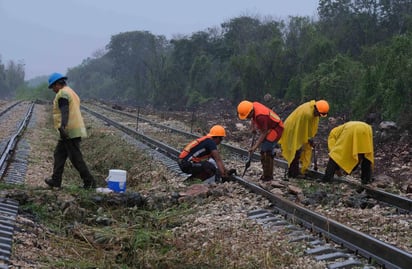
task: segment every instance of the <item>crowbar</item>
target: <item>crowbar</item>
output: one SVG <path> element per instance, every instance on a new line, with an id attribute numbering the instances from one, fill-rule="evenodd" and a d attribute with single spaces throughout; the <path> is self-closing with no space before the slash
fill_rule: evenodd
<path id="1" fill-rule="evenodd" d="M 316 146 L 315 144 L 312 148 L 313 152 L 313 159 L 314 171 L 318 171 L 317 161 L 316 150 Z"/>
<path id="2" fill-rule="evenodd" d="M 247 162 L 246 162 L 244 171 L 242 176 L 243 178 L 247 170 L 250 166 L 252 157 L 253 156 L 253 152 L 249 152 Z M 255 141 L 256 134 L 255 132 L 252 138 L 252 142 L 251 147 L 254 145 Z"/>

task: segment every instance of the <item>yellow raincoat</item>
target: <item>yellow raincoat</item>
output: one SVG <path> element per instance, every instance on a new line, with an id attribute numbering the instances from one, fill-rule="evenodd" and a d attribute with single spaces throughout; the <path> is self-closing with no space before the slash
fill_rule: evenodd
<path id="1" fill-rule="evenodd" d="M 280 145 L 281 143 L 282 155 L 288 163 L 289 167 L 294 158 L 297 150 L 302 149 L 300 160 L 302 165 L 301 169 L 301 173 L 304 174 L 309 166 L 311 161 L 312 149 L 308 141 L 316 135 L 320 118 L 314 115 L 315 104 L 315 100 L 312 100 L 301 105 L 292 112 L 284 122 L 284 131 L 279 142 Z"/>
<path id="2" fill-rule="evenodd" d="M 332 129 L 328 138 L 328 142 L 329 156 L 349 175 L 359 162 L 358 154 L 364 154 L 366 159 L 370 160 L 372 168 L 374 165 L 374 155 L 373 140 L 372 127 L 364 122 L 356 121 L 350 121 Z"/>

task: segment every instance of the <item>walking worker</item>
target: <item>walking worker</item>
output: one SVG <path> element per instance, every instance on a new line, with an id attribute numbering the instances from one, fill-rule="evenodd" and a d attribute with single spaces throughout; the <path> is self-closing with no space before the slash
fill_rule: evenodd
<path id="1" fill-rule="evenodd" d="M 324 181 L 331 181 L 334 175 L 339 169 L 343 169 L 347 174 L 351 174 L 354 169 L 360 164 L 361 166 L 361 180 L 362 184 L 366 184 L 372 182 L 372 170 L 374 163 L 374 153 L 372 128 L 369 124 L 359 121 L 349 121 L 332 129 L 329 135 L 328 139 L 329 159 L 323 180 Z"/>
<path id="2" fill-rule="evenodd" d="M 180 168 L 184 173 L 191 174 L 191 178 L 196 178 L 202 180 L 206 183 L 211 183 L 218 182 L 228 177 L 224 164 L 218 151 L 217 147 L 226 135 L 225 129 L 220 125 L 214 125 L 206 136 L 194 140 L 185 146 L 179 157 L 178 163 Z"/>
<path id="3" fill-rule="evenodd" d="M 305 174 L 311 162 L 312 148 L 314 147 L 314 143 L 313 139 L 317 133 L 319 121 L 319 117 L 327 117 L 329 110 L 329 105 L 327 101 L 323 100 L 312 100 L 302 104 L 298 107 L 289 115 L 285 121 L 283 134 L 279 142 L 281 145 L 282 155 L 288 163 L 288 177 L 293 177 L 295 178 Z M 299 172 L 299 162 L 301 162 L 301 169 Z"/>
<path id="4" fill-rule="evenodd" d="M 259 102 L 252 102 L 245 100 L 240 102 L 237 108 L 238 116 L 240 120 L 251 119 L 251 125 L 252 133 L 256 134 L 259 130 L 259 136 L 256 142 L 249 148 L 249 153 L 252 154 L 260 145 L 260 150 L 261 162 L 263 170 L 263 174 L 260 179 L 264 181 L 268 181 L 273 180 L 273 174 L 275 150 L 276 143 L 282 135 L 284 127 L 283 123 L 279 116 L 273 111 Z"/>
<path id="5" fill-rule="evenodd" d="M 60 137 L 54 151 L 54 160 L 53 173 L 51 178 L 45 180 L 46 184 L 51 187 L 61 187 L 63 173 L 66 160 L 69 158 L 74 167 L 78 170 L 83 181 L 85 189 L 95 188 L 96 184 L 95 180 L 91 174 L 84 160 L 80 147 L 81 138 L 87 136 L 86 130 L 80 110 L 80 100 L 78 96 L 66 83 L 67 78 L 61 74 L 57 73 L 50 74 L 48 81 L 48 88 L 53 90 L 56 94 L 53 103 L 53 112 L 54 128 L 59 132 Z"/>

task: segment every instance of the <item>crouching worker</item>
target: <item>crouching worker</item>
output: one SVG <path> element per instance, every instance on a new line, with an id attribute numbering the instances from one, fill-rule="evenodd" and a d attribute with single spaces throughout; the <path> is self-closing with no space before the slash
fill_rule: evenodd
<path id="1" fill-rule="evenodd" d="M 330 181 L 336 172 L 340 169 L 344 170 L 347 174 L 351 174 L 360 163 L 361 167 L 361 178 L 362 184 L 366 184 L 372 182 L 372 170 L 374 163 L 374 153 L 372 127 L 364 122 L 356 121 L 350 121 L 332 129 L 329 135 L 328 139 L 329 159 L 323 180 L 324 181 Z"/>
<path id="2" fill-rule="evenodd" d="M 227 173 L 219 153 L 217 147 L 226 135 L 225 129 L 220 125 L 214 125 L 206 136 L 194 140 L 185 147 L 179 156 L 178 164 L 180 168 L 184 173 L 191 174 L 191 178 L 196 178 L 208 183 L 221 182 L 223 178 L 225 181 L 228 177 Z"/>

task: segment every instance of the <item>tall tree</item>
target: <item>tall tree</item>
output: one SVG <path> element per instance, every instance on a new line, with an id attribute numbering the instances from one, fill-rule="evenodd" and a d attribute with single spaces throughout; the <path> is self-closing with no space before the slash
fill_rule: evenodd
<path id="1" fill-rule="evenodd" d="M 111 40 L 107 47 L 108 51 L 107 55 L 113 62 L 113 75 L 121 88 L 125 89 L 128 98 L 134 100 L 132 103 L 143 105 L 147 103 L 153 94 L 153 82 L 147 78 L 154 74 L 153 70 L 159 54 L 157 50 L 162 47 L 159 42 L 163 45 L 164 37 L 157 37 L 147 31 L 135 31 L 133 32 L 127 32 L 112 36 Z"/>
<path id="2" fill-rule="evenodd" d="M 10 98 L 14 97 L 18 88 L 24 85 L 25 70 L 24 69 L 25 64 L 22 62 L 17 63 L 12 60 L 8 62 L 6 67 L 0 63 L 0 97 L 5 98 Z"/>

